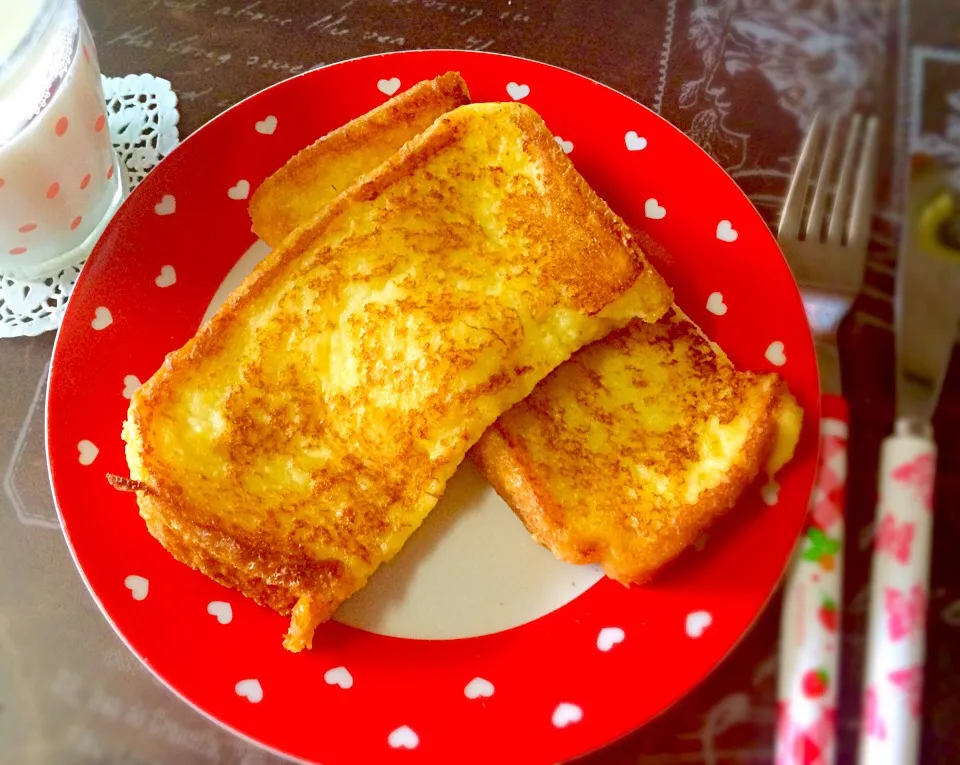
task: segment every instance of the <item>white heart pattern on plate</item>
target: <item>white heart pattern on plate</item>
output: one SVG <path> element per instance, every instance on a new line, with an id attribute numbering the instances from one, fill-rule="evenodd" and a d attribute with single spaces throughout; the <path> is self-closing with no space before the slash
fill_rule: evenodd
<path id="1" fill-rule="evenodd" d="M 625 638 L 625 633 L 623 629 L 618 627 L 605 627 L 599 632 L 596 643 L 598 649 L 603 652 L 608 652 L 616 645 L 623 642 Z"/>
<path id="2" fill-rule="evenodd" d="M 706 305 L 707 310 L 718 316 L 722 316 L 726 314 L 728 309 L 727 305 L 723 301 L 723 295 L 719 292 L 713 292 L 708 297 Z"/>
<path id="3" fill-rule="evenodd" d="M 326 671 L 323 678 L 328 685 L 336 685 L 343 689 L 348 689 L 352 687 L 354 683 L 351 673 L 343 666 L 339 666 Z"/>
<path id="4" fill-rule="evenodd" d="M 250 185 L 247 180 L 241 179 L 234 186 L 229 189 L 227 193 L 230 198 L 234 200 L 243 200 L 248 197 L 250 189 Z"/>
<path id="5" fill-rule="evenodd" d="M 78 460 L 81 465 L 88 466 L 93 463 L 98 455 L 99 451 L 98 447 L 86 438 L 78 442 L 77 447 L 79 455 Z"/>
<path id="6" fill-rule="evenodd" d="M 778 504 L 780 486 L 778 482 L 772 480 L 764 485 L 761 490 L 761 497 L 764 503 L 768 506 L 774 506 Z"/>
<path id="7" fill-rule="evenodd" d="M 207 607 L 207 613 L 216 617 L 217 621 L 222 625 L 229 624 L 232 620 L 232 607 L 229 602 L 221 601 L 210 601 Z"/>
<path id="8" fill-rule="evenodd" d="M 155 205 L 154 209 L 156 214 L 160 216 L 165 216 L 173 214 L 176 209 L 176 201 L 174 196 L 170 194 L 164 194 L 160 202 Z"/>
<path id="9" fill-rule="evenodd" d="M 142 601 L 147 597 L 149 589 L 149 581 L 145 578 L 139 575 L 128 575 L 124 580 L 124 585 L 131 593 L 134 600 L 138 601 Z"/>
<path id="10" fill-rule="evenodd" d="M 565 154 L 569 154 L 573 150 L 574 146 L 572 142 L 568 140 L 564 140 L 561 136 L 555 136 L 555 140 L 562 149 Z"/>
<path id="11" fill-rule="evenodd" d="M 717 239 L 726 242 L 732 242 L 736 241 L 738 237 L 738 233 L 729 220 L 722 220 L 717 224 L 716 235 Z"/>
<path id="12" fill-rule="evenodd" d="M 124 383 L 124 387 L 122 393 L 123 397 L 127 399 L 131 399 L 133 394 L 136 392 L 141 385 L 139 378 L 131 374 L 125 376 L 123 381 Z"/>
<path id="13" fill-rule="evenodd" d="M 265 118 L 255 123 L 255 128 L 256 132 L 266 135 L 271 135 L 275 132 L 278 122 L 277 118 L 273 115 L 270 115 Z"/>
<path id="14" fill-rule="evenodd" d="M 95 330 L 102 330 L 109 326 L 113 320 L 112 315 L 108 308 L 102 306 L 95 308 L 94 318 L 91 322 L 91 327 Z"/>
<path id="15" fill-rule="evenodd" d="M 626 148 L 630 151 L 641 151 L 647 147 L 647 138 L 637 135 L 636 131 L 630 130 L 625 135 L 625 142 Z"/>
<path id="16" fill-rule="evenodd" d="M 494 685 L 489 681 L 480 677 L 475 677 L 464 687 L 464 696 L 469 699 L 486 698 L 491 697 L 494 693 Z"/>
<path id="17" fill-rule="evenodd" d="M 400 79 L 396 77 L 393 77 L 388 79 L 380 79 L 377 84 L 377 87 L 379 91 L 388 96 L 393 96 L 399 89 L 401 85 Z"/>
<path id="18" fill-rule="evenodd" d="M 784 343 L 780 341 L 775 341 L 769 345 L 765 352 L 765 357 L 768 361 L 776 366 L 783 366 L 786 362 L 785 350 Z"/>
<path id="19" fill-rule="evenodd" d="M 155 282 L 156 285 L 161 288 L 165 288 L 171 286 L 176 283 L 176 273 L 174 267 L 170 265 L 164 265 L 161 269 L 160 274 L 156 277 Z"/>
<path id="20" fill-rule="evenodd" d="M 658 220 L 664 218 L 666 214 L 666 209 L 659 204 L 657 199 L 651 198 L 646 200 L 644 208 L 645 214 L 647 218 Z"/>
<path id="21" fill-rule="evenodd" d="M 531 91 L 529 86 L 525 84 L 519 84 L 515 82 L 509 82 L 506 87 L 507 92 L 511 99 L 515 101 L 521 100 L 529 95 Z"/>
<path id="22" fill-rule="evenodd" d="M 419 736 L 409 727 L 404 725 L 391 732 L 388 737 L 388 742 L 391 747 L 395 749 L 415 749 L 419 743 Z"/>
<path id="23" fill-rule="evenodd" d="M 553 725 L 558 728 L 564 728 L 571 724 L 580 722 L 583 716 L 582 708 L 574 704 L 566 702 L 562 702 L 556 708 L 553 713 L 552 718 Z"/>
<path id="24" fill-rule="evenodd" d="M 235 691 L 238 696 L 245 698 L 252 703 L 258 703 L 262 701 L 264 695 L 262 687 L 259 681 L 254 678 L 240 680 L 235 686 Z"/>
<path id="25" fill-rule="evenodd" d="M 685 625 L 686 634 L 691 638 L 695 639 L 701 637 L 705 631 L 712 623 L 712 615 L 706 611 L 701 610 L 687 614 Z"/>

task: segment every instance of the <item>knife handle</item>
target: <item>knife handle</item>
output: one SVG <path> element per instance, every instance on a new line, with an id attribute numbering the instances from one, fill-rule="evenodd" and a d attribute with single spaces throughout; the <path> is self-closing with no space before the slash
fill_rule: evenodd
<path id="1" fill-rule="evenodd" d="M 899 419 L 892 434 L 882 444 L 872 560 L 864 685 L 863 710 L 859 755 L 860 765 L 913 765 L 919 761 L 919 736 L 925 645 L 925 624 L 931 553 L 934 487 L 936 470 L 936 447 L 929 424 L 917 428 L 911 421 Z"/>
<path id="2" fill-rule="evenodd" d="M 820 454 L 817 478 L 810 504 L 806 525 L 785 578 L 781 619 L 778 688 L 778 719 L 775 762 L 779 765 L 806 765 L 812 747 L 819 751 L 822 765 L 833 765 L 836 758 L 836 717 L 842 589 L 842 563 L 849 418 L 847 403 L 841 396 L 824 395 L 822 403 Z"/>

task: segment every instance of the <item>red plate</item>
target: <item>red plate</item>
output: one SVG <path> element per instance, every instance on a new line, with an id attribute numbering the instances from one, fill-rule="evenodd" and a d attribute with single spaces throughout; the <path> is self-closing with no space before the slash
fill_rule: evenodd
<path id="1" fill-rule="evenodd" d="M 588 752 L 634 729 L 673 703 L 707 675 L 749 628 L 776 586 L 801 527 L 814 474 L 820 405 L 813 347 L 796 286 L 767 226 L 732 180 L 684 134 L 633 100 L 584 77 L 539 63 L 493 54 L 429 51 L 362 58 L 306 73 L 248 98 L 196 132 L 154 170 L 120 209 L 82 273 L 56 343 L 48 399 L 48 447 L 52 483 L 69 545 L 92 593 L 121 637 L 160 679 L 203 713 L 254 742 L 298 759 L 325 763 L 555 762 Z M 531 541 L 517 520 L 467 465 L 457 474 L 442 504 L 399 557 L 317 634 L 314 650 L 294 656 L 281 648 L 286 620 L 177 563 L 148 535 L 131 495 L 114 492 L 104 474 L 127 472 L 120 433 L 130 391 L 193 335 L 208 309 L 265 250 L 255 245 L 247 213 L 248 193 L 302 146 L 384 101 L 388 94 L 449 70 L 461 71 L 475 100 L 521 100 L 539 111 L 589 182 L 630 224 L 658 239 L 671 255 L 655 263 L 676 291 L 676 301 L 743 369 L 779 370 L 807 411 L 798 457 L 780 474 L 779 500 L 752 487 L 736 512 L 717 526 L 702 552 L 691 551 L 649 586 L 628 589 L 601 578 L 593 568 L 562 565 Z"/>

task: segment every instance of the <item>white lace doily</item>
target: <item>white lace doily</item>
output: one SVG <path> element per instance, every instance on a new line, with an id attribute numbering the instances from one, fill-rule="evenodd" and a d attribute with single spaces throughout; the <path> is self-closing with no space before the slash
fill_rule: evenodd
<path id="1" fill-rule="evenodd" d="M 151 169 L 179 143 L 177 99 L 169 81 L 147 74 L 102 79 L 112 142 L 120 163 L 128 191 L 137 186 Z M 33 336 L 59 327 L 69 297 L 83 264 L 78 262 L 47 278 L 32 280 L 16 279 L 0 273 L 0 337 Z"/>

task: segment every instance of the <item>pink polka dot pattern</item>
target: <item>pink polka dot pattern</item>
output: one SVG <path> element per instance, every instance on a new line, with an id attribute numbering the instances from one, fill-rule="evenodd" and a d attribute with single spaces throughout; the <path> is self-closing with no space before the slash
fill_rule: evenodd
<path id="1" fill-rule="evenodd" d="M 58 182 L 54 182 L 47 188 L 46 196 L 48 199 L 52 199 L 56 197 L 59 193 L 60 187 Z"/>
<path id="2" fill-rule="evenodd" d="M 95 123 L 94 128 L 96 132 L 100 132 L 104 128 L 106 121 L 106 116 L 101 114 L 96 120 Z"/>
<path id="3" fill-rule="evenodd" d="M 65 117 L 61 117 L 57 122 L 55 128 L 55 132 L 57 136 L 62 136 L 66 131 L 68 127 L 68 119 Z"/>
<path id="4" fill-rule="evenodd" d="M 75 230 L 81 224 L 82 220 L 82 216 L 76 216 L 71 223 L 70 228 L 71 230 Z"/>
<path id="5" fill-rule="evenodd" d="M 21 226 L 18 230 L 21 233 L 29 233 L 37 228 L 37 224 L 33 223 L 28 223 Z"/>
<path id="6" fill-rule="evenodd" d="M 5 184 L 5 182 L 3 178 L 0 178 L 0 188 L 2 188 Z"/>
<path id="7" fill-rule="evenodd" d="M 80 189 L 83 190 L 88 186 L 92 176 L 88 173 L 83 178 L 80 183 Z"/>
<path id="8" fill-rule="evenodd" d="M 20 246 L 21 247 L 16 247 L 9 250 L 9 255 L 19 255 L 25 253 L 27 250 L 27 248 Z"/>
<path id="9" fill-rule="evenodd" d="M 113 176 L 114 172 L 114 167 L 111 165 L 107 172 L 106 177 L 109 181 Z"/>

